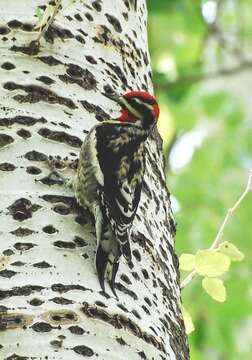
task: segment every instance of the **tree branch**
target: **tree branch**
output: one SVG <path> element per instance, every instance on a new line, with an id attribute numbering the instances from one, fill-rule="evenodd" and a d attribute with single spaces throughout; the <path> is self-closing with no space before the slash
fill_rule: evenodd
<path id="1" fill-rule="evenodd" d="M 246 70 L 252 68 L 252 61 L 244 60 L 246 61 L 244 61 L 238 65 L 230 68 L 225 68 L 219 69 L 215 71 L 204 73 L 194 74 L 178 78 L 178 80 L 161 84 L 156 84 L 156 89 L 168 91 L 180 86 L 189 86 L 197 83 L 203 81 L 217 78 L 221 76 L 228 76 L 233 75 Z"/>
<path id="2" fill-rule="evenodd" d="M 55 17 L 60 9 L 60 8 L 62 1 L 63 0 L 56 0 L 56 4 L 55 5 L 54 10 L 51 17 L 50 18 L 43 28 L 35 41 L 35 43 L 39 46 L 40 41 L 41 39 L 45 34 L 49 27 L 53 22 L 55 18 Z"/>
<path id="3" fill-rule="evenodd" d="M 221 225 L 214 241 L 210 248 L 212 250 L 213 250 L 217 249 L 220 244 L 223 237 L 224 231 L 225 228 L 230 218 L 240 205 L 250 191 L 252 191 L 252 171 L 251 169 L 248 179 L 247 184 L 245 189 L 239 198 L 233 206 L 233 207 L 229 208 L 225 217 L 224 220 Z M 190 283 L 197 274 L 198 273 L 194 270 L 182 280 L 180 287 L 182 289 Z"/>

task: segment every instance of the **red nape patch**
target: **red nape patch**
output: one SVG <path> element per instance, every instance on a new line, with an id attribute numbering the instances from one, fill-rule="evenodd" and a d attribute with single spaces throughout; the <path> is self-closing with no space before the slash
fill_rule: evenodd
<path id="1" fill-rule="evenodd" d="M 137 97 L 142 98 L 150 102 L 151 103 L 156 102 L 156 101 L 155 97 L 147 92 L 137 91 L 132 91 L 134 92 L 129 92 L 124 95 L 125 98 Z"/>
<path id="2" fill-rule="evenodd" d="M 154 104 L 153 107 L 153 112 L 155 116 L 155 117 L 157 121 L 160 113 L 160 109 L 158 105 L 159 104 Z"/>
<path id="3" fill-rule="evenodd" d="M 123 109 L 121 113 L 121 114 L 117 120 L 121 121 L 122 122 L 126 122 L 135 123 L 136 119 L 127 109 Z"/>

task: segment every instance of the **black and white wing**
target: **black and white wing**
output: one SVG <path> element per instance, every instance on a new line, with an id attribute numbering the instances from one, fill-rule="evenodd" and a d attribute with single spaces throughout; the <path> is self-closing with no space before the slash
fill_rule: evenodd
<path id="1" fill-rule="evenodd" d="M 119 242 L 121 251 L 128 261 L 131 259 L 131 255 L 129 239 L 129 230 L 132 224 L 140 199 L 145 164 L 144 157 L 144 133 L 138 128 L 130 124 L 113 123 L 109 124 L 107 123 L 96 126 L 96 138 L 97 158 L 104 178 L 103 185 L 99 188 L 101 205 L 104 215 L 109 222 L 115 235 L 117 241 Z"/>

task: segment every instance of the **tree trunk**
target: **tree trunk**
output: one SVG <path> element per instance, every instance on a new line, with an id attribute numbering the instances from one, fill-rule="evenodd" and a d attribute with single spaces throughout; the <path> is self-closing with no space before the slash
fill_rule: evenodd
<path id="1" fill-rule="evenodd" d="M 132 237 L 133 265 L 131 269 L 121 260 L 117 281 L 118 301 L 108 289 L 109 296 L 105 296 L 100 290 L 94 264 L 96 244 L 94 229 L 90 216 L 77 207 L 72 192 L 64 187 L 57 176 L 48 176 L 50 170 L 47 161 L 50 155 L 54 157 L 55 166 L 64 168 L 62 174 L 73 177 L 80 147 L 85 135 L 96 121 L 115 115 L 118 109 L 100 93 L 111 90 L 121 94 L 131 90 L 144 90 L 152 92 L 151 70 L 147 48 L 146 21 L 147 14 L 145 0 L 139 0 L 135 11 L 134 1 L 65 1 L 45 35 L 40 40 L 40 48 L 30 42 L 37 39 L 39 33 L 32 28 L 36 21 L 36 5 L 47 5 L 46 0 L 36 1 L 0 0 L 0 39 L 1 45 L 0 76 L 0 217 L 1 255 L 0 288 L 0 359 L 38 359 L 75 360 L 86 356 L 101 359 L 189 359 L 188 349 L 181 312 L 178 263 L 174 250 L 174 240 L 175 228 L 170 206 L 169 195 L 165 186 L 164 164 L 159 135 L 155 132 L 147 144 L 146 174 L 140 203 L 134 223 Z"/>

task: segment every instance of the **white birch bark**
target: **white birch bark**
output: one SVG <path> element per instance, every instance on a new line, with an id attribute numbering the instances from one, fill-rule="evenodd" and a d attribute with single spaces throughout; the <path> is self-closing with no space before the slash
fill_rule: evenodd
<path id="1" fill-rule="evenodd" d="M 0 232 L 1 269 L 0 280 L 0 359 L 40 359 L 73 360 L 88 357 L 102 359 L 189 359 L 188 350 L 181 313 L 181 309 L 177 259 L 174 253 L 174 222 L 171 212 L 169 196 L 165 185 L 164 166 L 160 140 L 157 133 L 148 141 L 145 182 L 140 204 L 133 227 L 132 244 L 134 267 L 130 269 L 122 260 L 117 279 L 118 301 L 111 293 L 107 284 L 108 297 L 101 293 L 94 265 L 94 256 L 96 245 L 93 226 L 89 216 L 76 207 L 72 192 L 57 182 L 57 178 L 47 178 L 50 171 L 46 160 L 48 156 L 60 156 L 68 164 L 77 159 L 81 143 L 89 129 L 103 117 L 116 115 L 119 109 L 100 93 L 111 89 L 118 93 L 124 93 L 131 90 L 145 90 L 152 92 L 151 70 L 149 61 L 146 26 L 147 11 L 145 1 L 138 0 L 136 13 L 131 2 L 106 0 L 65 2 L 45 36 L 38 51 L 28 45 L 39 36 L 32 27 L 36 21 L 35 13 L 37 5 L 46 5 L 46 0 L 0 0 L 0 42 L 1 46 L 0 73 Z M 68 176 L 74 176 L 74 171 L 68 168 L 62 172 Z"/>

